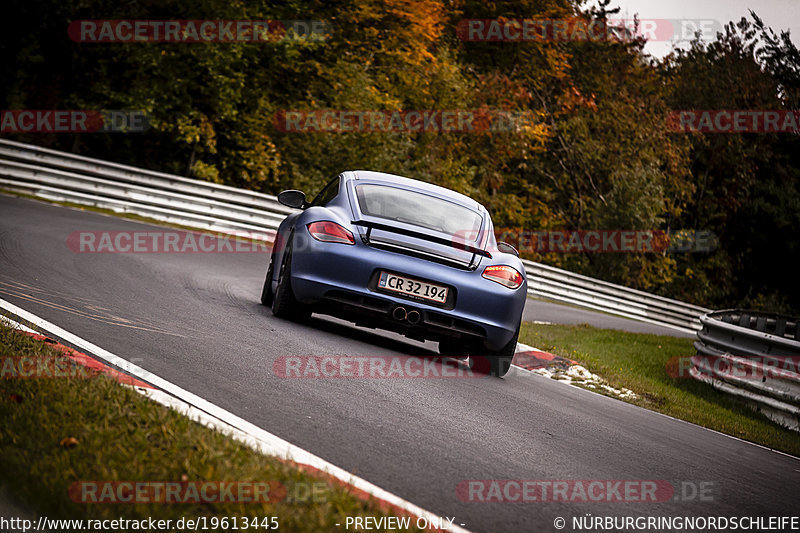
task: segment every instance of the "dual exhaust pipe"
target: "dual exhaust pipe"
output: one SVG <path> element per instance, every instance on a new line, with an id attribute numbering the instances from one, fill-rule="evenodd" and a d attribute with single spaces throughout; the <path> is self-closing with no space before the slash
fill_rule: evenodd
<path id="1" fill-rule="evenodd" d="M 411 325 L 415 325 L 420 322 L 421 318 L 419 311 L 415 310 L 408 310 L 402 306 L 396 306 L 392 312 L 392 316 L 395 320 L 400 321 L 407 321 Z"/>

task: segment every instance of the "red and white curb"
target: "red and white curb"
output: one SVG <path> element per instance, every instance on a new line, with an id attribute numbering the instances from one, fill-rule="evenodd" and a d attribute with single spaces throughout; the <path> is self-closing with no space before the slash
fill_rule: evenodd
<path id="1" fill-rule="evenodd" d="M 62 344 L 58 343 L 21 323 L 0 315 L 0 321 L 25 334 L 35 339 L 46 342 L 52 348 L 59 350 L 63 355 L 74 363 L 83 367 L 96 374 L 104 374 L 122 384 L 137 388 L 153 389 L 150 385 L 140 380 L 119 371 L 81 352 L 79 352 Z"/>
<path id="2" fill-rule="evenodd" d="M 602 391 L 623 400 L 638 398 L 634 392 L 624 387 L 618 388 L 612 387 L 600 376 L 591 372 L 583 366 L 572 360 L 542 351 L 522 343 L 518 343 L 513 365 L 522 370 L 553 379 L 559 382 L 574 386 Z"/>
<path id="3" fill-rule="evenodd" d="M 202 424 L 235 438 L 258 452 L 292 462 L 307 470 L 318 471 L 352 487 L 356 493 L 374 498 L 390 510 L 426 519 L 427 524 L 441 523 L 442 518 L 343 469 L 279 437 L 140 367 L 9 302 L 0 298 L 0 308 L 50 334 L 100 359 L 113 370 L 119 369 L 132 376 L 141 384 L 134 385 L 135 389 L 152 400 L 175 410 Z M 457 533 L 468 533 L 463 524 L 448 524 L 445 530 Z M 34 334 L 39 333 L 5 317 L 6 322 L 20 326 L 23 331 Z"/>

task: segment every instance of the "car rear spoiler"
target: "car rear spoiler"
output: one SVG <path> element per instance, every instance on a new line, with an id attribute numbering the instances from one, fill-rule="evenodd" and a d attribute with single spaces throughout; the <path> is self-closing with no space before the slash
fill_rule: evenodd
<path id="1" fill-rule="evenodd" d="M 466 243 L 459 242 L 453 239 L 449 239 L 390 225 L 361 220 L 359 221 L 351 221 L 351 225 L 367 227 L 367 239 L 369 240 L 372 230 L 375 229 L 395 233 L 428 241 L 462 250 L 486 257 L 491 259 L 492 255 L 487 251 Z"/>

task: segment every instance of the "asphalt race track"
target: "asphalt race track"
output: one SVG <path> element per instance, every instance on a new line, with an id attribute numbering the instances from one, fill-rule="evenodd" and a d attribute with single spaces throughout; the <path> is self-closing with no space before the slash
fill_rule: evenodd
<path id="1" fill-rule="evenodd" d="M 67 236 L 73 231 L 142 231 L 153 227 L 132 221 L 0 195 L 0 296 L 212 402 L 257 425 L 436 514 L 457 518 L 454 522 L 474 531 L 555 531 L 554 518 L 564 517 L 571 532 L 571 518 L 589 513 L 595 516 L 734 516 L 795 515 L 800 485 L 800 460 L 771 451 L 618 401 L 514 369 L 503 379 L 284 379 L 273 374 L 272 365 L 278 357 L 293 355 L 395 355 L 413 357 L 431 353 L 437 347 L 317 318 L 304 325 L 277 319 L 258 301 L 267 263 L 267 255 L 240 253 L 210 254 L 80 254 L 67 248 Z M 683 483 L 711 483 L 710 501 L 645 503 L 559 502 L 499 503 L 462 502 L 455 491 L 462 479 L 564 480 L 668 480 L 676 487 Z M 533 301 L 525 319 L 583 322 L 596 315 L 613 327 L 629 320 Z M 657 326 L 636 325 L 648 331 L 671 332 Z"/>
<path id="2" fill-rule="evenodd" d="M 555 303 L 547 301 L 541 301 L 529 298 L 523 314 L 523 321 L 534 321 L 549 322 L 557 324 L 574 325 L 586 323 L 599 328 L 623 330 L 638 333 L 648 333 L 681 337 L 693 337 L 693 335 L 672 328 L 620 317 L 603 313 Z"/>

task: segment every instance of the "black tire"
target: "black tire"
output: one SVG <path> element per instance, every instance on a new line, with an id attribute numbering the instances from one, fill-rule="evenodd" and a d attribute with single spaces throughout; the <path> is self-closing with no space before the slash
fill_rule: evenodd
<path id="1" fill-rule="evenodd" d="M 498 350 L 492 350 L 482 349 L 481 353 L 471 354 L 473 370 L 480 373 L 485 373 L 497 377 L 504 377 L 510 369 L 516 349 L 520 328 L 518 327 L 513 337 L 505 346 Z"/>
<path id="2" fill-rule="evenodd" d="M 291 285 L 291 273 L 292 245 L 290 244 L 283 257 L 278 274 L 278 282 L 271 305 L 273 314 L 281 318 L 292 319 L 297 320 L 307 318 L 310 314 L 308 309 L 295 299 Z"/>
<path id="3" fill-rule="evenodd" d="M 273 276 L 275 255 L 274 251 L 271 255 L 267 272 L 261 295 L 261 301 L 262 305 L 267 306 L 271 306 L 274 299 L 274 294 L 271 285 L 271 281 Z"/>

